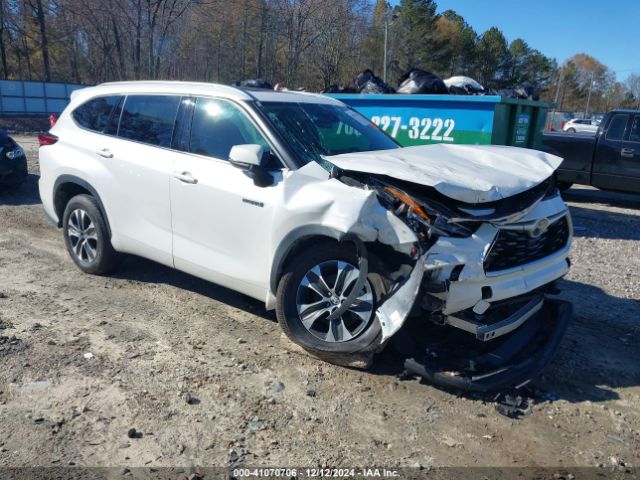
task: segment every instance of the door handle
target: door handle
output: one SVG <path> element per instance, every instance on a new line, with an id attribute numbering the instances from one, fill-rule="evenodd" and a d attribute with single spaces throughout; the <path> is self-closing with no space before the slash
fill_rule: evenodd
<path id="1" fill-rule="evenodd" d="M 621 151 L 621 155 L 624 157 L 633 157 L 635 152 L 635 150 L 631 148 L 623 148 Z"/>
<path id="2" fill-rule="evenodd" d="M 177 172 L 173 172 L 173 177 L 179 180 L 184 183 L 193 184 L 197 184 L 198 182 L 197 178 L 193 177 L 191 173 L 189 172 L 179 172 L 175 171 Z"/>
<path id="3" fill-rule="evenodd" d="M 104 148 L 96 151 L 97 154 L 102 157 L 107 158 L 113 158 L 113 154 L 109 149 L 105 148 Z"/>

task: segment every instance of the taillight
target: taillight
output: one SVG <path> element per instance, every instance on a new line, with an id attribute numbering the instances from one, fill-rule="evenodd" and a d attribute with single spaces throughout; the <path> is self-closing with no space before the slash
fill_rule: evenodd
<path id="1" fill-rule="evenodd" d="M 38 136 L 39 146 L 44 146 L 51 145 L 55 144 L 58 140 L 58 137 L 49 133 L 45 133 L 43 134 L 39 134 Z"/>

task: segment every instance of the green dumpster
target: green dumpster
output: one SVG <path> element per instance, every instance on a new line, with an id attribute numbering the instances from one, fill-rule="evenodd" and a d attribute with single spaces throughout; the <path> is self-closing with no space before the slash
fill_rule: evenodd
<path id="1" fill-rule="evenodd" d="M 508 145 L 534 149 L 539 146 L 549 104 L 542 102 L 504 98 L 499 96 L 420 95 L 388 95 L 332 94 L 331 96 L 350 106 L 364 115 L 404 146 L 420 145 L 436 143 L 480 144 Z"/>

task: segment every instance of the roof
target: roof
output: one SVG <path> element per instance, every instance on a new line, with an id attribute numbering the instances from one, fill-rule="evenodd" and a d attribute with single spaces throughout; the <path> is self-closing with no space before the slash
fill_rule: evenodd
<path id="1" fill-rule="evenodd" d="M 611 113 L 627 113 L 636 114 L 640 113 L 640 110 L 634 109 L 630 109 L 618 108 L 620 109 L 615 109 L 610 112 Z"/>
<path id="2" fill-rule="evenodd" d="M 277 91 L 262 89 L 249 89 L 212 83 L 172 81 L 129 81 L 125 82 L 111 82 L 76 90 L 72 95 L 73 100 L 83 100 L 99 95 L 140 93 L 214 96 L 242 101 L 252 101 L 250 100 L 308 103 L 342 104 L 339 101 L 324 95 L 305 92 Z"/>

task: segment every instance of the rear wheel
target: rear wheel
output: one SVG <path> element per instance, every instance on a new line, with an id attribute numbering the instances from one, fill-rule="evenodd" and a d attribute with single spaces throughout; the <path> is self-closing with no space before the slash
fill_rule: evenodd
<path id="1" fill-rule="evenodd" d="M 344 353 L 367 352 L 374 351 L 380 346 L 381 332 L 380 324 L 375 314 L 379 302 L 386 291 L 386 283 L 382 276 L 375 272 L 369 272 L 363 286 L 350 307 L 334 319 L 329 318 L 342 304 L 351 293 L 359 277 L 358 259 L 354 250 L 346 245 L 329 243 L 320 246 L 311 251 L 300 254 L 290 261 L 279 283 L 276 308 L 278 320 L 286 335 L 294 342 L 307 349 L 320 352 Z"/>
<path id="2" fill-rule="evenodd" d="M 65 243 L 70 256 L 74 262 L 83 272 L 93 274 L 104 274 L 111 270 L 117 263 L 117 254 L 111 244 L 105 220 L 94 198 L 90 195 L 82 194 L 74 197 L 67 203 L 63 216 L 63 227 Z"/>
<path id="3" fill-rule="evenodd" d="M 576 133 L 576 132 L 575 128 L 569 128 L 567 131 L 567 132 L 572 133 Z"/>

